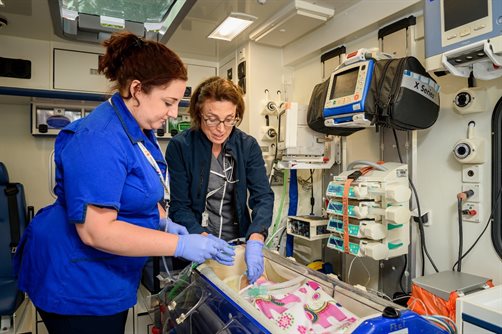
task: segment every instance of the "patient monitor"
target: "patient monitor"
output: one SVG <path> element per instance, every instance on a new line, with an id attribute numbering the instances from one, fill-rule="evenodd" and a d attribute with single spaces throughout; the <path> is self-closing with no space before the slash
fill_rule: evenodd
<path id="1" fill-rule="evenodd" d="M 426 66 L 428 71 L 441 71 L 445 70 L 457 76 L 468 77 L 472 72 L 477 79 L 491 79 L 502 76 L 502 70 L 497 67 L 502 65 L 502 37 L 500 33 L 502 26 L 502 0 L 429 0 L 425 2 L 424 14 Z"/>

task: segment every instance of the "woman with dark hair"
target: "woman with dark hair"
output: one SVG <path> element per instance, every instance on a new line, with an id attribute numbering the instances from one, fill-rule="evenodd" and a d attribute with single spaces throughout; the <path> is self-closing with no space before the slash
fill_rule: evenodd
<path id="1" fill-rule="evenodd" d="M 269 184 L 261 150 L 256 140 L 236 127 L 242 120 L 245 108 L 242 90 L 231 81 L 218 77 L 211 77 L 200 84 L 192 94 L 189 110 L 192 124 L 191 128 L 172 138 L 166 150 L 166 157 L 171 177 L 170 181 L 173 197 L 171 204 L 170 218 L 186 227 L 190 233 L 198 233 L 228 240 L 243 237 L 247 239 L 245 256 L 248 280 L 253 284 L 263 272 L 263 259 L 262 250 L 272 219 L 274 195 Z"/>
<path id="2" fill-rule="evenodd" d="M 99 64 L 99 71 L 115 84 L 116 93 L 107 101 L 98 106 L 89 116 L 73 122 L 61 131 L 55 142 L 56 181 L 55 192 L 57 196 L 55 203 L 39 211 L 24 234 L 15 259 L 18 268 L 20 288 L 27 293 L 35 305 L 50 333 L 123 333 L 128 311 L 135 303 L 142 270 L 148 256 L 178 256 L 194 262 L 202 262 L 211 257 L 225 264 L 232 264 L 233 251 L 227 243 L 220 239 L 206 237 L 199 234 L 188 234 L 187 229 L 167 219 L 165 210 L 159 203 L 170 198 L 166 163 L 154 134 L 170 117 L 177 117 L 178 105 L 185 91 L 187 76 L 186 67 L 175 53 L 160 43 L 144 40 L 128 32 L 114 33 L 104 44 L 106 51 Z"/>

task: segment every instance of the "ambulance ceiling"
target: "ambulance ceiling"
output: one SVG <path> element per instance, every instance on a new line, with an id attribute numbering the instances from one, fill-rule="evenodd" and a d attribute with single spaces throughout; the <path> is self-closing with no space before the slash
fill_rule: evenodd
<path id="1" fill-rule="evenodd" d="M 281 47 L 295 40 L 324 23 L 324 19 L 311 19 L 318 17 L 317 13 L 304 15 L 304 11 L 299 7 L 299 3 L 307 3 L 321 8 L 321 12 L 334 11 L 335 15 L 362 0 L 140 0 L 0 0 L 4 5 L 0 7 L 0 16 L 8 20 L 8 25 L 0 30 L 0 34 L 43 40 L 71 40 L 97 43 L 106 38 L 113 31 L 121 26 L 147 38 L 155 38 L 164 43 L 184 57 L 212 60 L 219 60 L 250 39 L 259 43 Z M 244 13 L 257 17 L 252 25 L 231 42 L 207 39 L 208 34 L 232 12 Z"/>

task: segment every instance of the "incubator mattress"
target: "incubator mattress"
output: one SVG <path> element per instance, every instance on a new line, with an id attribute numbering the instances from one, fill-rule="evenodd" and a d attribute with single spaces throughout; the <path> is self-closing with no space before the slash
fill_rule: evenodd
<path id="1" fill-rule="evenodd" d="M 332 297 L 330 293 L 326 292 L 320 284 L 285 268 L 281 268 L 266 258 L 265 263 L 265 270 L 263 275 L 254 285 L 250 285 L 246 278 L 245 273 L 244 248 L 239 245 L 236 249 L 236 259 L 233 267 L 222 266 L 213 261 L 209 261 L 208 265 L 226 286 L 230 288 L 239 295 L 240 304 L 247 303 L 267 318 L 267 323 L 274 326 L 274 332 L 281 333 L 345 333 L 358 318 L 345 308 Z"/>

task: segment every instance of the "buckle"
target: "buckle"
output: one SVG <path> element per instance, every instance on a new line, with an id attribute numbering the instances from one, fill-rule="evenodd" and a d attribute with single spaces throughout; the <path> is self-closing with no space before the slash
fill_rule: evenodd
<path id="1" fill-rule="evenodd" d="M 8 196 L 12 196 L 18 194 L 19 191 L 17 187 L 13 186 L 11 187 L 7 186 L 4 190 L 5 194 Z"/>

